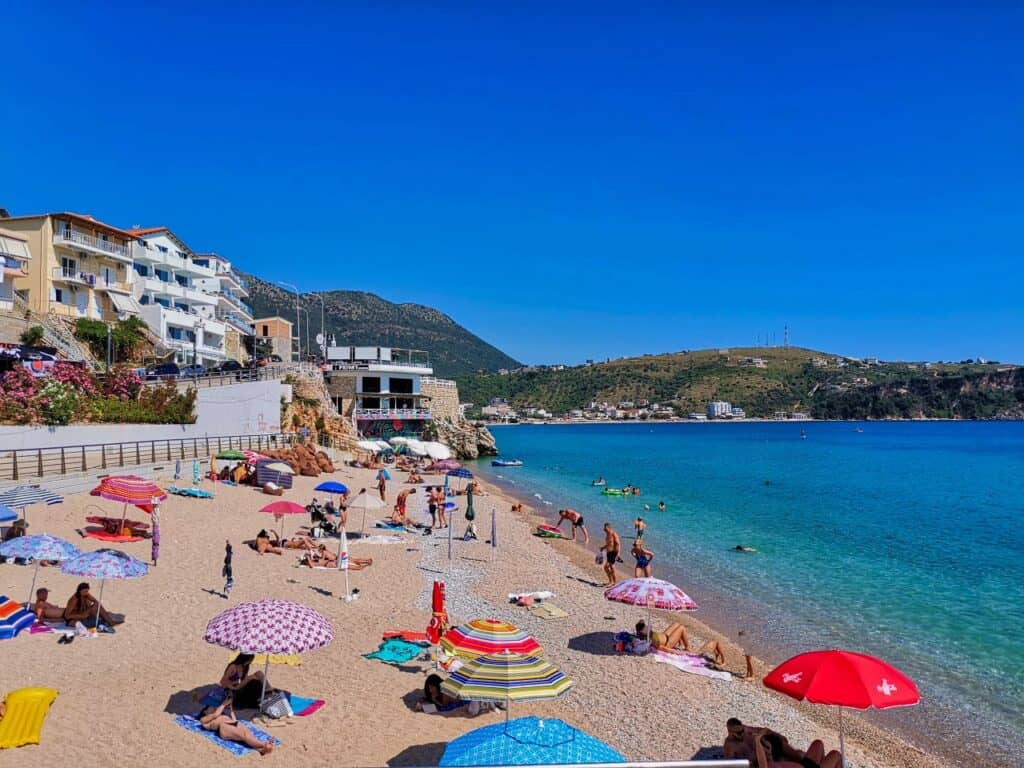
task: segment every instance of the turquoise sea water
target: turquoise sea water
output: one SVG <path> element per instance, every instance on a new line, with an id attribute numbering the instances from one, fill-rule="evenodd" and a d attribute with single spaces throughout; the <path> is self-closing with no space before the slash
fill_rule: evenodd
<path id="1" fill-rule="evenodd" d="M 802 650 L 836 646 L 875 654 L 898 666 L 918 682 L 924 702 L 917 708 L 886 713 L 883 722 L 908 728 L 934 742 L 961 742 L 967 753 L 987 756 L 990 764 L 1017 763 L 1024 755 L 1024 532 L 1024 423 L 783 423 L 515 426 L 494 429 L 503 456 L 523 459 L 525 467 L 501 470 L 479 461 L 481 475 L 511 488 L 551 513 L 568 505 L 583 513 L 593 538 L 607 520 L 626 538 L 638 513 L 648 521 L 647 544 L 656 553 L 655 575 L 669 576 L 702 604 L 702 613 L 714 624 L 747 631 L 744 642 L 775 662 Z M 627 499 L 602 496 L 589 482 L 602 474 L 611 486 L 640 485 L 644 495 Z M 758 554 L 746 555 L 730 551 L 737 543 L 758 548 Z"/>

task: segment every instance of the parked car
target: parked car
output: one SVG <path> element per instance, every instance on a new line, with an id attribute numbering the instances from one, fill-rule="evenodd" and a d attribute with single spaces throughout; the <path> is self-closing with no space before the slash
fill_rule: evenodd
<path id="1" fill-rule="evenodd" d="M 149 366 L 146 370 L 146 380 L 172 379 L 181 375 L 181 368 L 175 363 L 170 362 L 166 363 L 162 363 Z"/>
<path id="2" fill-rule="evenodd" d="M 237 361 L 229 359 L 210 369 L 210 373 L 231 373 L 243 370 L 243 366 Z"/>
<path id="3" fill-rule="evenodd" d="M 199 364 L 192 364 L 181 369 L 181 375 L 185 377 L 198 377 L 206 374 L 206 368 Z"/>

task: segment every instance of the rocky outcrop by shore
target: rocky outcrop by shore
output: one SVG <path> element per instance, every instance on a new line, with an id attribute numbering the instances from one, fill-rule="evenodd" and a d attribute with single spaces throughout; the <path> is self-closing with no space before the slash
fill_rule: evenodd
<path id="1" fill-rule="evenodd" d="M 465 421 L 454 422 L 443 418 L 435 418 L 429 422 L 424 431 L 424 440 L 435 440 L 448 446 L 459 459 L 475 459 L 481 456 L 491 456 L 499 454 L 494 437 L 486 427 Z"/>

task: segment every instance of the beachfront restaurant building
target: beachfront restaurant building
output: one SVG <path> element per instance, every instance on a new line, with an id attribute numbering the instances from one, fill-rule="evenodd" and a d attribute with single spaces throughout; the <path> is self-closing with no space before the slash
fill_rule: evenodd
<path id="1" fill-rule="evenodd" d="M 329 346 L 327 352 L 329 368 L 324 375 L 328 391 L 340 414 L 352 418 L 360 435 L 385 438 L 397 435 L 421 435 L 426 422 L 430 420 L 429 397 L 423 393 L 423 379 L 432 379 L 433 371 L 425 351 L 372 346 Z"/>
<path id="2" fill-rule="evenodd" d="M 133 294 L 139 304 L 141 317 L 167 349 L 174 351 L 174 360 L 181 365 L 198 364 L 208 368 L 224 361 L 226 325 L 214 316 L 218 298 L 203 287 L 203 282 L 214 277 L 212 268 L 194 263 L 192 250 L 166 226 L 128 230 L 138 239 L 132 244 Z"/>

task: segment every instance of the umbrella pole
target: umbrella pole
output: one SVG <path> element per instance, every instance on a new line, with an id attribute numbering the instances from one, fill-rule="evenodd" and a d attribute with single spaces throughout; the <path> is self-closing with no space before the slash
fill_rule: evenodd
<path id="1" fill-rule="evenodd" d="M 39 566 L 39 557 L 34 558 L 35 564 L 35 568 L 33 574 L 32 585 L 31 583 L 29 598 L 26 604 L 26 608 L 27 610 L 32 603 L 32 597 L 34 594 L 35 585 L 38 574 Z"/>
<path id="2" fill-rule="evenodd" d="M 102 579 L 99 599 L 97 603 L 96 615 L 95 620 L 95 628 L 97 632 L 99 627 L 100 613 L 102 606 L 102 599 L 105 583 L 105 579 Z"/>
<path id="3" fill-rule="evenodd" d="M 261 713 L 264 702 L 267 684 L 267 676 L 269 669 L 270 657 L 270 653 L 266 653 L 266 657 L 264 673 L 262 683 L 259 709 Z"/>
<path id="4" fill-rule="evenodd" d="M 448 527 L 448 571 L 450 576 L 451 571 L 452 553 L 452 533 L 451 522 L 449 519 L 447 529 Z"/>
<path id="5" fill-rule="evenodd" d="M 338 550 L 336 558 L 339 568 L 343 567 L 342 566 L 341 556 L 343 545 L 346 551 L 346 560 L 347 558 L 347 533 L 343 524 L 340 529 L 340 533 Z M 348 567 L 347 562 L 344 567 L 345 597 L 346 602 L 350 601 L 350 591 Z"/>
<path id="6" fill-rule="evenodd" d="M 123 533 L 126 518 L 128 502 L 127 501 L 124 505 L 122 519 L 120 527 L 118 532 L 119 536 L 122 531 Z"/>
<path id="7" fill-rule="evenodd" d="M 840 768 L 845 768 L 845 754 L 844 733 L 843 710 L 842 706 L 838 706 L 839 714 L 839 727 L 840 749 L 841 759 Z"/>

